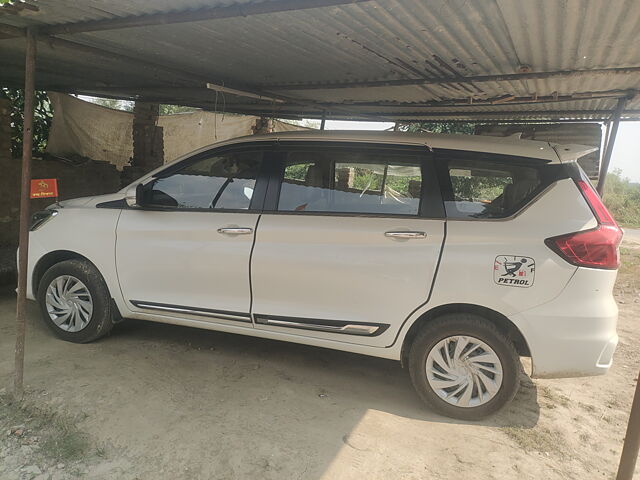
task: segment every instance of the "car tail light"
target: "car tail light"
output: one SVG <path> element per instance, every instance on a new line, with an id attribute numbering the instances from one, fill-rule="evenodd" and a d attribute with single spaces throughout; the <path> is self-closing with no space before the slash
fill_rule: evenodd
<path id="1" fill-rule="evenodd" d="M 594 268 L 611 269 L 617 269 L 620 263 L 619 258 L 619 245 L 622 238 L 622 232 L 596 192 L 588 181 L 581 179 L 575 182 L 594 214 L 598 222 L 598 226 L 594 229 L 576 232 L 546 239 L 545 243 L 554 251 L 568 262 L 574 265 Z"/>

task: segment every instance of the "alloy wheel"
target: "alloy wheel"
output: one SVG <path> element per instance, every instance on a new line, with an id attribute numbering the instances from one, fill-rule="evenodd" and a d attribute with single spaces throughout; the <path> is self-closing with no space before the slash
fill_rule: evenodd
<path id="1" fill-rule="evenodd" d="M 70 332 L 78 332 L 85 328 L 91 319 L 93 311 L 93 303 L 91 295 L 86 285 L 77 278 L 69 275 L 63 275 L 53 279 L 47 288 L 45 302 L 47 311 L 52 321 L 61 329 Z"/>
<path id="2" fill-rule="evenodd" d="M 468 336 L 451 336 L 442 340 L 432 347 L 427 356 L 426 363 L 426 369 L 427 381 L 435 393 L 446 402 L 452 405 L 465 408 L 478 406 L 486 403 L 496 396 L 502 384 L 503 372 L 501 361 L 493 349 L 484 342 L 476 338 Z"/>

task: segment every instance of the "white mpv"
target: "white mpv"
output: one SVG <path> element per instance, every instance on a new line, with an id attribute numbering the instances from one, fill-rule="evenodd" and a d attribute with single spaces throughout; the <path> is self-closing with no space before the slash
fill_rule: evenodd
<path id="1" fill-rule="evenodd" d="M 44 321 L 60 339 L 87 343 L 108 333 L 119 319 L 140 319 L 294 342 L 398 360 L 407 368 L 419 396 L 438 413 L 471 420 L 493 413 L 513 398 L 519 385 L 520 356 L 531 357 L 532 377 L 565 377 L 603 374 L 609 369 L 618 339 L 616 332 L 617 306 L 611 294 L 619 263 L 618 247 L 622 233 L 575 160 L 593 148 L 478 136 L 340 132 L 293 132 L 241 138 L 210 146 L 162 167 L 116 194 L 64 201 L 34 215 L 30 241 L 28 297 L 38 301 Z"/>

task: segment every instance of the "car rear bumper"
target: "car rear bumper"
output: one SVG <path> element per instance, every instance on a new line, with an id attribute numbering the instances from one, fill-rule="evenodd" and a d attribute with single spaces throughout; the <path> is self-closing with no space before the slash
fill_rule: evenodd
<path id="1" fill-rule="evenodd" d="M 605 374 L 609 370 L 618 341 L 616 330 L 618 309 L 610 289 L 615 280 L 616 272 L 580 268 L 560 295 L 548 303 L 509 317 L 520 330 L 528 344 L 532 360 L 532 378 L 555 378 L 589 376 Z"/>

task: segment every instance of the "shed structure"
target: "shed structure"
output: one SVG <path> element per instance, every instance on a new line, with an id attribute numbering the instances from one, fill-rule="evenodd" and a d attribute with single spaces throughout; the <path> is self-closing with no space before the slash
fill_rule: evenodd
<path id="1" fill-rule="evenodd" d="M 29 171 L 34 88 L 117 98 L 186 105 L 212 110 L 284 118 L 319 118 L 397 121 L 544 122 L 586 121 L 608 123 L 599 186 L 601 192 L 619 121 L 640 119 L 640 2 L 633 0 L 529 0 L 153 0 L 20 0 L 0 7 L 0 85 L 26 88 L 21 217 L 20 271 L 26 271 Z M 621 478 L 630 478 L 640 441 L 640 394 L 632 419 L 633 431 L 628 432 Z M 24 346 L 25 276 L 20 276 L 18 292 L 18 338 L 15 363 L 20 369 Z M 22 370 L 16 374 L 16 392 L 22 391 Z"/>

